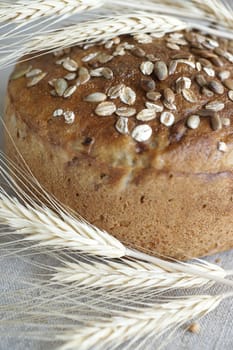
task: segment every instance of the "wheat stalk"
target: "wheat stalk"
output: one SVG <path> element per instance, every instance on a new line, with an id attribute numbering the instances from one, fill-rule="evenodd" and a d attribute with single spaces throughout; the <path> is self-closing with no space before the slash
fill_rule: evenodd
<path id="1" fill-rule="evenodd" d="M 100 0 L 33 0 L 35 1 L 27 0 L 19 0 L 14 3 L 2 2 L 0 4 L 0 22 L 15 22 L 24 24 L 29 21 L 36 20 L 42 17 L 54 16 L 69 15 L 87 10 L 93 9 L 99 7 L 104 3 Z"/>
<path id="2" fill-rule="evenodd" d="M 72 285 L 83 285 L 95 288 L 111 288 L 116 287 L 119 289 L 128 289 L 126 290 L 137 288 L 144 289 L 153 287 L 159 290 L 186 288 L 194 288 L 204 286 L 210 282 L 204 278 L 175 271 L 167 271 L 156 264 L 133 260 L 123 259 L 121 263 L 110 261 L 99 262 L 97 261 L 91 263 L 83 261 L 72 262 L 66 261 L 63 262 L 64 266 L 55 267 L 56 272 L 52 278 L 52 280 L 62 283 L 72 283 Z M 206 272 L 208 270 L 210 274 L 224 278 L 226 276 L 226 272 L 221 267 L 207 263 L 203 265 L 200 264 L 199 269 Z"/>
<path id="3" fill-rule="evenodd" d="M 169 302 L 158 303 L 149 308 L 140 308 L 136 311 L 123 313 L 106 320 L 100 321 L 95 321 L 86 322 L 85 326 L 78 328 L 63 334 L 58 334 L 56 338 L 66 343 L 60 348 L 63 350 L 71 350 L 76 349 L 83 350 L 96 349 L 94 350 L 105 349 L 106 345 L 111 346 L 111 349 L 116 348 L 125 341 L 134 338 L 135 343 L 140 337 L 145 336 L 152 335 L 157 337 L 161 336 L 164 332 L 181 325 L 193 319 L 196 319 L 204 316 L 216 308 L 222 300 L 232 295 L 225 294 L 216 296 L 204 295 L 179 298 Z"/>

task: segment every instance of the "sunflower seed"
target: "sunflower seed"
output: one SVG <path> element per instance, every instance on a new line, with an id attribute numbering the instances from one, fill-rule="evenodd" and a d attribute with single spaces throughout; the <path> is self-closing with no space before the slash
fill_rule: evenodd
<path id="1" fill-rule="evenodd" d="M 229 79 L 230 75 L 230 71 L 224 70 L 226 71 L 222 71 L 218 73 L 218 75 L 222 82 L 223 81 L 227 79 Z"/>
<path id="2" fill-rule="evenodd" d="M 58 96 L 55 90 L 54 89 L 50 91 L 50 95 L 54 97 L 57 97 Z"/>
<path id="3" fill-rule="evenodd" d="M 207 59 L 203 58 L 199 58 L 199 61 L 203 67 L 213 68 L 212 67 L 212 63 Z"/>
<path id="4" fill-rule="evenodd" d="M 116 130 L 119 132 L 119 133 L 124 135 L 129 133 L 128 126 L 128 119 L 124 117 L 120 117 L 117 121 L 115 125 Z"/>
<path id="5" fill-rule="evenodd" d="M 203 67 L 203 69 L 208 76 L 213 77 L 215 76 L 215 71 L 211 68 L 207 67 Z"/>
<path id="6" fill-rule="evenodd" d="M 99 63 L 103 64 L 108 62 L 112 60 L 113 58 L 113 56 L 105 53 L 102 53 L 98 55 L 97 59 Z"/>
<path id="7" fill-rule="evenodd" d="M 197 101 L 197 100 L 196 96 L 192 90 L 188 89 L 183 89 L 182 92 L 182 94 L 185 100 L 191 103 L 196 103 Z"/>
<path id="8" fill-rule="evenodd" d="M 77 62 L 70 58 L 66 58 L 63 62 L 62 64 L 64 69 L 65 69 L 70 72 L 72 72 L 77 71 L 78 67 L 78 66 Z"/>
<path id="9" fill-rule="evenodd" d="M 39 83 L 47 74 L 48 73 L 42 73 L 38 75 L 29 80 L 28 84 L 27 82 L 27 87 L 32 87 Z"/>
<path id="10" fill-rule="evenodd" d="M 163 61 L 158 61 L 155 63 L 154 70 L 155 74 L 158 79 L 158 80 L 162 81 L 166 79 L 168 76 L 168 69 L 166 63 Z"/>
<path id="11" fill-rule="evenodd" d="M 196 62 L 196 69 L 200 72 L 202 68 L 201 63 L 200 62 Z"/>
<path id="12" fill-rule="evenodd" d="M 89 50 L 88 49 L 93 47 L 95 45 L 93 44 L 90 43 L 86 44 L 82 47 L 84 51 L 85 50 Z M 81 46 L 81 45 L 80 44 L 80 46 Z"/>
<path id="13" fill-rule="evenodd" d="M 109 80 L 113 78 L 113 72 L 110 68 L 106 67 L 105 66 L 102 70 L 102 75 L 104 78 Z"/>
<path id="14" fill-rule="evenodd" d="M 136 109 L 127 107 L 120 107 L 116 110 L 116 114 L 121 117 L 127 117 L 125 118 L 133 116 L 136 114 Z"/>
<path id="15" fill-rule="evenodd" d="M 153 63 L 149 61 L 144 61 L 146 62 L 142 62 L 140 66 L 140 68 L 141 72 L 145 75 L 151 75 L 154 69 L 154 65 Z"/>
<path id="16" fill-rule="evenodd" d="M 181 77 L 176 80 L 176 91 L 177 93 L 181 93 L 184 89 L 190 89 L 191 85 L 191 79 L 186 77 Z"/>
<path id="17" fill-rule="evenodd" d="M 56 79 L 56 81 L 54 83 L 54 87 L 56 92 L 58 96 L 63 96 L 64 93 L 68 87 L 68 84 L 66 80 L 62 78 L 58 78 L 60 79 Z"/>
<path id="18" fill-rule="evenodd" d="M 95 92 L 97 93 L 93 93 L 89 95 L 84 98 L 84 101 L 89 102 L 97 103 L 105 101 L 107 98 L 106 94 L 99 92 Z"/>
<path id="19" fill-rule="evenodd" d="M 76 82 L 76 84 L 77 86 L 82 85 L 86 83 L 90 80 L 90 76 L 89 72 L 87 68 L 81 67 L 79 70 L 78 78 Z"/>
<path id="20" fill-rule="evenodd" d="M 168 71 L 169 73 L 169 75 L 171 75 L 175 73 L 177 68 L 177 60 L 172 60 L 169 65 Z"/>
<path id="21" fill-rule="evenodd" d="M 222 122 L 218 114 L 216 113 L 214 113 L 213 117 L 212 115 L 210 120 L 211 126 L 214 131 L 222 129 Z"/>
<path id="22" fill-rule="evenodd" d="M 228 91 L 228 96 L 231 101 L 233 101 L 233 90 L 229 90 L 231 91 Z"/>
<path id="23" fill-rule="evenodd" d="M 28 78 L 30 78 L 36 76 L 42 73 L 42 70 L 40 69 L 33 69 L 31 70 L 24 75 Z"/>
<path id="24" fill-rule="evenodd" d="M 233 90 L 233 80 L 231 79 L 225 79 L 223 82 L 224 86 L 229 89 L 232 90 Z"/>
<path id="25" fill-rule="evenodd" d="M 124 56 L 126 53 L 124 47 L 120 46 L 118 47 L 117 47 L 115 51 L 113 53 L 113 57 L 116 56 Z"/>
<path id="26" fill-rule="evenodd" d="M 168 103 L 172 104 L 175 100 L 175 95 L 173 91 L 169 88 L 166 88 L 164 91 L 164 97 Z"/>
<path id="27" fill-rule="evenodd" d="M 141 58 L 145 56 L 146 55 L 145 51 L 141 48 L 140 47 L 136 47 L 131 51 L 134 56 Z"/>
<path id="28" fill-rule="evenodd" d="M 169 43 L 166 44 L 166 46 L 172 50 L 180 50 L 180 46 L 177 45 L 177 44 L 169 42 Z"/>
<path id="29" fill-rule="evenodd" d="M 229 53 L 231 52 L 226 52 L 224 56 L 224 58 L 225 58 L 231 63 L 233 63 L 233 54 Z"/>
<path id="30" fill-rule="evenodd" d="M 197 84 L 201 87 L 203 87 L 207 85 L 207 81 L 203 75 L 199 74 L 198 74 L 195 79 L 196 79 Z"/>
<path id="31" fill-rule="evenodd" d="M 144 142 L 150 139 L 150 138 L 152 134 L 152 129 L 149 125 L 145 124 L 142 124 L 137 126 L 132 130 L 131 135 L 134 140 L 138 142 Z"/>
<path id="32" fill-rule="evenodd" d="M 175 41 L 179 39 L 182 39 L 184 37 L 183 33 L 179 33 L 175 32 L 174 33 L 170 33 L 169 36 L 170 39 Z"/>
<path id="33" fill-rule="evenodd" d="M 64 57 L 60 59 L 55 62 L 57 65 L 62 65 L 65 61 L 66 60 L 70 58 L 68 57 Z"/>
<path id="34" fill-rule="evenodd" d="M 223 118 L 221 119 L 222 121 L 222 125 L 225 126 L 230 126 L 231 123 L 230 118 Z"/>
<path id="35" fill-rule="evenodd" d="M 92 77 L 102 77 L 102 75 L 103 67 L 99 67 L 99 68 L 94 69 L 90 71 L 91 78 Z"/>
<path id="36" fill-rule="evenodd" d="M 77 89 L 77 86 L 75 85 L 68 87 L 64 93 L 63 96 L 64 98 L 68 98 L 68 97 L 72 96 Z"/>
<path id="37" fill-rule="evenodd" d="M 163 112 L 160 117 L 160 122 L 164 125 L 168 127 L 173 125 L 175 121 L 175 118 L 173 113 L 169 112 Z"/>
<path id="38" fill-rule="evenodd" d="M 142 79 L 141 80 L 141 86 L 143 90 L 147 92 L 155 90 L 156 86 L 155 81 L 150 78 L 144 78 Z"/>
<path id="39" fill-rule="evenodd" d="M 205 41 L 201 44 L 204 46 L 210 49 L 213 49 L 219 47 L 219 43 L 215 40 L 210 38 L 205 38 Z"/>
<path id="40" fill-rule="evenodd" d="M 191 129 L 197 129 L 199 127 L 200 123 L 200 117 L 197 115 L 192 115 L 188 117 L 187 122 L 187 126 Z"/>
<path id="41" fill-rule="evenodd" d="M 218 101 L 213 101 L 211 102 L 206 105 L 205 104 L 205 109 L 213 110 L 213 111 L 217 112 L 223 110 L 225 106 L 224 103 L 222 103 Z"/>
<path id="42" fill-rule="evenodd" d="M 98 56 L 100 52 L 93 52 L 95 53 L 90 53 L 90 54 L 83 57 L 82 60 L 84 62 L 88 62 L 92 60 Z"/>
<path id="43" fill-rule="evenodd" d="M 147 54 L 146 57 L 149 61 L 154 62 L 158 61 L 160 59 L 155 56 L 156 55 L 151 54 Z"/>
<path id="44" fill-rule="evenodd" d="M 163 103 L 164 107 L 170 110 L 176 110 L 177 108 L 175 104 L 173 103 L 169 103 L 168 101 L 164 100 Z"/>
<path id="45" fill-rule="evenodd" d="M 129 87 L 124 86 L 120 91 L 120 98 L 123 103 L 130 105 L 134 104 L 136 100 L 136 93 Z"/>
<path id="46" fill-rule="evenodd" d="M 138 113 L 136 117 L 137 120 L 144 121 L 148 121 L 152 120 L 156 118 L 156 113 L 155 109 L 144 109 Z"/>
<path id="47" fill-rule="evenodd" d="M 120 37 L 116 37 L 112 39 L 114 42 L 114 44 L 118 45 L 121 41 L 121 38 Z"/>
<path id="48" fill-rule="evenodd" d="M 211 59 L 212 62 L 215 66 L 220 67 L 224 66 L 224 62 L 218 57 L 214 57 L 212 58 Z"/>
<path id="49" fill-rule="evenodd" d="M 110 88 L 109 89 L 107 93 L 108 97 L 110 97 L 112 99 L 116 99 L 116 98 L 120 97 L 120 96 L 122 89 L 126 86 L 123 84 L 119 84 L 117 85 L 116 85 Z"/>
<path id="50" fill-rule="evenodd" d="M 193 55 L 188 52 L 180 52 L 182 53 L 178 53 L 174 55 L 172 55 L 172 60 L 186 59 L 188 60 L 192 59 Z"/>
<path id="51" fill-rule="evenodd" d="M 154 101 L 156 101 L 160 99 L 161 97 L 161 93 L 152 91 L 148 91 L 150 92 L 147 92 L 146 96 L 149 100 Z"/>
<path id="52" fill-rule="evenodd" d="M 164 106 L 162 105 L 155 104 L 151 102 L 148 102 L 148 100 L 145 104 L 145 105 L 148 109 L 152 109 L 156 112 L 162 112 L 164 110 Z"/>
<path id="53" fill-rule="evenodd" d="M 75 119 L 75 115 L 74 112 L 71 111 L 67 111 L 63 113 L 64 119 L 65 119 L 65 123 L 70 124 L 72 124 L 73 123 Z"/>
<path id="54" fill-rule="evenodd" d="M 114 44 L 114 41 L 112 40 L 110 40 L 106 42 L 104 47 L 107 49 L 111 49 Z"/>
<path id="55" fill-rule="evenodd" d="M 49 80 L 48 83 L 50 86 L 54 87 L 54 84 L 57 79 L 51 79 L 53 80 Z"/>
<path id="56" fill-rule="evenodd" d="M 76 73 L 69 73 L 65 75 L 64 78 L 65 79 L 69 81 L 76 79 L 77 76 Z"/>
<path id="57" fill-rule="evenodd" d="M 199 110 L 198 112 L 199 116 L 204 117 L 211 117 L 215 115 L 217 113 L 211 110 L 201 109 L 203 110 Z"/>
<path id="58" fill-rule="evenodd" d="M 53 112 L 53 117 L 58 117 L 62 116 L 64 112 L 63 109 L 58 109 Z"/>
<path id="59" fill-rule="evenodd" d="M 220 142 L 222 141 L 218 142 L 218 150 L 225 153 L 226 151 L 227 153 L 228 148 L 226 143 L 224 142 Z"/>
<path id="60" fill-rule="evenodd" d="M 134 44 L 130 44 L 127 42 L 126 42 L 122 43 L 122 44 L 124 48 L 124 49 L 129 50 L 130 50 L 134 49 L 135 45 Z"/>
<path id="61" fill-rule="evenodd" d="M 32 67 L 33 66 L 26 66 L 28 67 L 21 68 L 21 67 L 16 69 L 11 75 L 10 78 L 12 80 L 16 80 L 24 76 L 26 76 L 24 75 L 31 71 Z"/>
<path id="62" fill-rule="evenodd" d="M 141 34 L 138 34 L 134 35 L 134 38 L 138 43 L 143 44 L 149 44 L 153 42 L 153 40 L 151 36 L 147 34 L 139 33 Z"/>
<path id="63" fill-rule="evenodd" d="M 219 47 L 217 48 L 215 48 L 214 51 L 216 54 L 222 57 L 225 57 L 226 51 Z"/>
<path id="64" fill-rule="evenodd" d="M 196 68 L 196 67 L 195 63 L 186 59 L 178 59 L 177 62 L 178 63 L 184 64 L 189 66 L 194 69 Z"/>
<path id="65" fill-rule="evenodd" d="M 114 103 L 110 102 L 103 102 L 99 104 L 95 110 L 95 113 L 99 116 L 111 116 L 114 112 L 115 114 L 116 108 L 116 107 Z"/>
<path id="66" fill-rule="evenodd" d="M 211 81 L 210 81 L 208 85 L 209 87 L 214 93 L 219 94 L 223 94 L 224 92 L 224 88 L 222 84 L 219 81 L 213 80 Z"/>
<path id="67" fill-rule="evenodd" d="M 203 96 L 204 94 L 205 96 L 210 98 L 214 96 L 214 93 L 212 91 L 205 87 L 203 87 L 202 92 Z"/>

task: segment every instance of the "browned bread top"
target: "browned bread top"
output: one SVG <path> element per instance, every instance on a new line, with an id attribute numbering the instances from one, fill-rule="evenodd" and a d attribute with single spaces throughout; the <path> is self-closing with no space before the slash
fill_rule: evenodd
<path id="1" fill-rule="evenodd" d="M 9 85 L 9 97 L 19 115 L 30 129 L 52 144 L 62 146 L 70 155 L 70 160 L 80 157 L 96 159 L 101 163 L 106 163 L 113 167 L 131 167 L 138 171 L 142 168 L 152 167 L 161 171 L 170 171 L 188 173 L 217 173 L 232 170 L 233 162 L 232 112 L 233 108 L 233 49 L 232 42 L 191 31 L 167 34 L 161 38 L 155 38 L 151 35 L 138 34 L 133 37 L 123 36 L 107 42 L 93 45 L 86 45 L 41 56 L 19 64 L 13 73 Z"/>

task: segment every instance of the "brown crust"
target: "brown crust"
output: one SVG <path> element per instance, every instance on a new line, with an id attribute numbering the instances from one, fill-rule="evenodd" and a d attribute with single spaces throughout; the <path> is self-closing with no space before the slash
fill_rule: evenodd
<path id="1" fill-rule="evenodd" d="M 51 79 L 63 77 L 67 72 L 62 66 L 54 64 L 57 59 L 52 54 L 32 59 L 30 65 L 49 74 L 35 86 L 28 89 L 26 77 L 10 81 L 8 89 L 8 100 L 5 118 L 8 127 L 20 151 L 34 173 L 44 186 L 66 204 L 75 209 L 88 220 L 100 227 L 105 229 L 130 245 L 178 258 L 196 257 L 233 247 L 232 182 L 232 165 L 233 149 L 232 126 L 213 131 L 208 117 L 201 117 L 201 123 L 198 129 L 192 130 L 186 127 L 186 118 L 192 114 L 198 114 L 209 101 L 224 102 L 225 108 L 219 113 L 222 118 L 231 118 L 232 102 L 228 97 L 228 89 L 224 87 L 224 93 L 210 98 L 200 93 L 200 88 L 196 81 L 196 76 L 199 72 L 188 65 L 179 63 L 176 72 L 163 81 L 156 79 L 153 72 L 152 76 L 156 83 L 156 90 L 163 94 L 165 88 L 171 87 L 175 93 L 175 102 L 178 110 L 174 111 L 175 124 L 169 128 L 159 122 L 159 112 L 156 119 L 146 123 L 153 129 L 152 137 L 145 143 L 136 142 L 130 135 L 122 135 L 116 131 L 115 124 L 118 116 L 102 117 L 95 115 L 96 104 L 83 101 L 84 97 L 93 92 L 106 92 L 110 87 L 122 82 L 135 91 L 137 98 L 134 107 L 138 112 L 145 108 L 146 94 L 139 84 L 143 76 L 139 68 L 141 63 L 147 59 L 137 57 L 127 50 L 125 56 L 118 56 L 106 64 L 99 64 L 94 61 L 83 63 L 81 58 L 100 49 L 108 54 L 114 52 L 97 45 L 87 50 L 73 48 L 69 56 L 81 66 L 86 66 L 89 70 L 94 66 L 102 66 L 112 68 L 114 79 L 93 78 L 84 85 L 80 85 L 72 97 L 66 99 L 49 95 L 51 88 L 48 83 Z M 216 56 L 213 50 L 195 48 L 193 44 L 182 46 L 181 50 L 177 51 L 166 48 L 167 36 L 160 39 L 154 39 L 152 44 L 138 44 L 132 37 L 123 37 L 122 41 L 139 46 L 145 50 L 147 54 L 152 54 L 169 65 L 172 56 L 192 54 L 192 60 L 196 62 L 206 50 Z M 192 82 L 191 89 L 197 97 L 197 103 L 189 103 L 175 89 L 175 81 L 182 76 L 190 78 Z M 53 118 L 53 111 L 59 108 L 72 111 L 77 115 L 73 124 L 66 124 L 63 118 Z M 217 77 L 213 78 L 202 72 L 207 81 L 215 80 L 220 81 L 217 76 L 224 68 L 213 65 Z M 229 60 L 221 57 L 225 70 L 229 70 L 232 76 L 233 67 Z M 135 125 L 142 124 L 135 117 L 129 117 L 130 131 Z M 227 143 L 227 152 L 220 152 L 217 145 L 221 141 Z M 8 154 L 13 157 L 14 151 L 9 139 L 6 143 Z M 124 106 L 118 99 L 113 101 L 118 106 Z M 16 69 L 20 69 L 29 63 L 21 63 Z"/>

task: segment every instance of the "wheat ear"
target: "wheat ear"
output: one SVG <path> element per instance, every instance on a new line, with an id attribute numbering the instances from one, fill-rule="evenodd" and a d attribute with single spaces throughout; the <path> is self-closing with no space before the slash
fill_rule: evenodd
<path id="1" fill-rule="evenodd" d="M 171 32 L 183 29 L 187 27 L 186 24 L 178 19 L 166 16 L 152 15 L 150 13 L 136 12 L 135 13 L 112 16 L 90 21 L 81 22 L 48 32 L 36 35 L 32 38 L 25 35 L 22 43 L 20 47 L 17 46 L 17 36 L 14 37 L 15 41 L 15 46 L 10 47 L 7 55 L 1 58 L 0 61 L 1 67 L 4 68 L 9 65 L 22 55 L 34 52 L 45 51 L 52 51 L 59 48 L 69 47 L 86 42 L 92 43 L 110 39 L 116 36 L 124 34 L 131 34 L 139 32 L 143 33 L 148 32 L 152 32 L 156 35 L 160 36 L 167 32 Z"/>
<path id="2" fill-rule="evenodd" d="M 27 0 L 19 0 L 13 3 L 1 2 L 0 7 L 0 22 L 12 22 L 23 23 L 38 19 L 42 17 L 66 15 L 66 14 L 71 15 L 75 13 L 81 12 L 85 10 L 90 10 L 99 7 L 104 3 L 100 0 L 33 0 L 35 1 Z"/>
<path id="3" fill-rule="evenodd" d="M 117 240 L 105 232 L 83 221 L 74 219 L 73 217 L 66 214 L 66 222 L 62 218 L 62 212 L 60 216 L 47 207 L 38 207 L 36 208 L 26 203 L 23 205 L 15 198 L 9 198 L 5 193 L 0 193 L 0 222 L 13 228 L 15 233 L 26 235 L 25 240 L 39 241 L 39 245 L 44 246 L 65 247 L 74 250 L 86 251 L 92 254 L 103 256 L 110 256 L 114 258 L 124 256 L 126 253 L 126 248 Z"/>
<path id="4" fill-rule="evenodd" d="M 63 262 L 64 266 L 55 267 L 55 273 L 52 280 L 62 283 L 71 283 L 73 286 L 82 285 L 88 286 L 92 288 L 111 288 L 116 287 L 119 289 L 138 289 L 155 288 L 159 291 L 171 289 L 202 287 L 210 283 L 205 278 L 174 271 L 168 271 L 160 267 L 156 264 L 133 260 L 123 259 L 121 263 L 117 262 L 109 261 L 100 262 L 96 261 L 91 263 L 88 261 L 81 261 L 73 262 L 65 261 Z M 226 276 L 226 272 L 220 267 L 216 265 L 205 263 L 205 265 L 200 265 L 199 267 L 200 271 L 206 272 L 223 278 Z"/>
<path id="5" fill-rule="evenodd" d="M 121 344 L 129 339 L 136 338 L 135 341 L 144 336 L 152 335 L 156 337 L 161 336 L 164 332 L 181 325 L 193 319 L 201 318 L 217 307 L 229 294 L 215 296 L 207 295 L 193 296 L 174 300 L 169 302 L 159 303 L 149 308 L 140 308 L 135 312 L 131 312 L 123 313 L 119 316 L 115 316 L 108 320 L 87 322 L 85 326 L 77 329 L 74 328 L 66 334 L 58 334 L 56 339 L 67 342 L 60 348 L 63 350 L 71 350 L 75 349 L 84 350 L 94 349 L 96 350 L 105 349 L 106 345 L 111 345 L 111 349 L 115 349 Z"/>
<path id="6" fill-rule="evenodd" d="M 130 0 L 126 2 L 122 0 L 112 0 L 111 5 L 112 6 L 106 5 L 109 9 L 113 7 L 116 9 L 119 8 L 130 8 L 139 9 L 149 11 L 153 11 L 157 13 L 167 14 L 184 18 L 194 19 L 217 23 L 227 27 L 232 28 L 233 24 L 232 22 L 233 18 L 233 10 L 228 1 L 224 3 L 224 2 L 220 0 L 208 0 L 204 1 L 200 0 L 185 0 L 187 1 L 179 0 L 145 0 L 142 2 L 139 0 Z"/>

